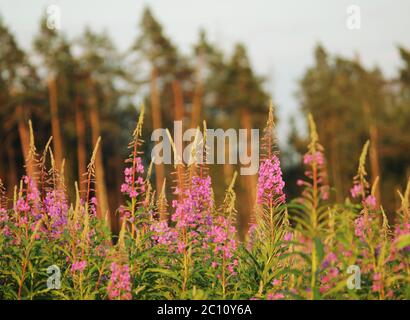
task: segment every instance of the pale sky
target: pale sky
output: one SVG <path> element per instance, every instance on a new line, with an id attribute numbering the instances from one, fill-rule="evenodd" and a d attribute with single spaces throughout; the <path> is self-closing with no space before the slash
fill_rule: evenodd
<path id="1" fill-rule="evenodd" d="M 26 49 L 30 47 L 33 36 L 38 31 L 39 19 L 48 5 L 55 4 L 61 8 L 62 31 L 72 38 L 80 35 L 85 25 L 89 25 L 94 30 L 107 30 L 119 48 L 124 50 L 128 48 L 139 32 L 138 25 L 144 5 L 149 5 L 155 15 L 163 25 L 166 33 L 183 53 L 189 53 L 198 36 L 198 31 L 202 26 L 208 33 L 209 38 L 229 53 L 235 42 L 241 41 L 246 44 L 253 65 L 256 71 L 270 79 L 266 86 L 278 107 L 279 123 L 278 132 L 282 145 L 288 132 L 288 117 L 297 112 L 298 104 L 295 95 L 297 88 L 297 81 L 312 62 L 313 47 L 320 41 L 330 53 L 336 53 L 351 57 L 358 53 L 365 64 L 370 67 L 377 64 L 388 77 L 396 74 L 400 61 L 396 47 L 400 44 L 410 49 L 410 0 L 358 0 L 354 1 L 338 0 L 281 0 L 155 0 L 147 1 L 129 0 L 0 0 L 0 14 L 16 36 L 19 43 Z M 361 30 L 350 30 L 346 27 L 347 7 L 352 4 L 359 5 L 361 9 Z"/>

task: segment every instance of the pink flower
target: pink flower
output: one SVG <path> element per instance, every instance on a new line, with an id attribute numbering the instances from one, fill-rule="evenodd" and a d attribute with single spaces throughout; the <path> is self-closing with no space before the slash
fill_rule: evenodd
<path id="1" fill-rule="evenodd" d="M 343 250 L 343 256 L 346 257 L 350 257 L 354 254 L 351 253 L 353 252 L 349 250 L 345 250 L 344 252 Z"/>
<path id="2" fill-rule="evenodd" d="M 296 182 L 297 186 L 302 186 L 306 184 L 306 182 L 304 180 L 300 179 L 299 178 Z"/>
<path id="3" fill-rule="evenodd" d="M 23 198 L 19 198 L 16 203 L 15 210 L 18 211 L 22 212 L 26 212 L 30 211 L 30 206 L 27 201 Z"/>
<path id="4" fill-rule="evenodd" d="M 63 233 L 67 223 L 67 217 L 69 208 L 65 193 L 60 190 L 52 190 L 47 192 L 46 196 L 43 202 L 45 212 L 49 219 L 51 223 L 51 236 L 56 239 Z"/>
<path id="5" fill-rule="evenodd" d="M 325 168 L 325 159 L 324 155 L 322 151 L 312 151 L 309 147 L 309 151 L 304 155 L 303 159 L 303 163 L 307 166 L 307 170 L 305 171 L 305 175 L 309 180 L 297 180 L 297 186 L 304 186 L 303 195 L 308 198 L 309 191 L 313 186 L 314 179 L 313 170 L 313 166 L 317 167 L 316 168 L 316 181 L 318 189 L 318 196 L 323 200 L 328 200 L 329 196 L 329 187 L 327 184 L 327 174 Z M 297 199 L 300 203 L 304 203 L 305 200 L 302 198 Z"/>
<path id="6" fill-rule="evenodd" d="M 376 199 L 374 196 L 370 195 L 369 196 L 368 195 L 364 201 L 365 205 L 366 205 L 372 209 L 376 209 L 377 208 L 377 204 Z"/>
<path id="7" fill-rule="evenodd" d="M 129 269 L 128 265 L 121 265 L 114 262 L 111 265 L 111 275 L 107 289 L 109 299 L 112 300 L 116 299 L 121 300 L 131 300 L 132 297 L 131 292 L 131 285 Z"/>
<path id="8" fill-rule="evenodd" d="M 361 241 L 365 242 L 365 239 L 368 231 L 370 227 L 371 221 L 371 217 L 368 216 L 367 218 L 363 215 L 354 220 L 355 228 L 355 235 L 361 239 Z"/>
<path id="9" fill-rule="evenodd" d="M 333 252 L 329 252 L 331 253 L 328 253 L 323 261 L 322 266 L 323 268 L 327 268 L 329 266 L 333 264 L 337 261 L 337 257 Z"/>
<path id="10" fill-rule="evenodd" d="M 184 251 L 185 247 L 185 243 L 181 241 L 178 241 L 177 248 L 177 250 L 175 250 L 179 253 L 182 253 Z"/>
<path id="11" fill-rule="evenodd" d="M 320 293 L 324 293 L 328 291 L 329 289 L 330 291 L 331 285 L 329 284 L 325 284 L 321 286 L 320 287 L 319 289 Z"/>
<path id="12" fill-rule="evenodd" d="M 128 184 L 124 183 L 121 185 L 121 193 L 127 193 L 129 189 L 129 188 Z"/>
<path id="13" fill-rule="evenodd" d="M 308 153 L 304 155 L 303 159 L 303 163 L 307 165 L 313 162 L 314 158 L 313 155 L 312 155 Z"/>
<path id="14" fill-rule="evenodd" d="M 133 190 L 129 191 L 129 194 L 130 198 L 136 198 L 138 196 L 138 192 L 136 190 Z"/>
<path id="15" fill-rule="evenodd" d="M 278 279 L 274 279 L 272 282 L 272 285 L 275 286 L 281 285 L 282 281 Z"/>
<path id="16" fill-rule="evenodd" d="M 291 241 L 293 237 L 293 236 L 292 232 L 287 232 L 286 234 L 285 232 L 284 239 L 286 241 Z"/>
<path id="17" fill-rule="evenodd" d="M 405 265 L 402 261 L 399 265 L 393 267 L 393 272 L 400 272 L 400 271 L 405 269 Z"/>
<path id="18" fill-rule="evenodd" d="M 322 152 L 318 151 L 316 151 L 316 153 L 312 155 L 312 154 L 309 153 L 305 154 L 303 160 L 304 164 L 308 165 L 313 163 L 314 162 L 319 166 L 325 165 L 324 164 L 324 157 Z"/>
<path id="19" fill-rule="evenodd" d="M 319 190 L 320 191 L 320 195 L 323 201 L 324 200 L 328 200 L 329 198 L 329 186 L 325 185 L 326 186 L 321 186 Z"/>
<path id="20" fill-rule="evenodd" d="M 87 265 L 87 262 L 85 261 L 77 261 L 72 264 L 71 271 L 74 272 L 78 271 L 83 272 Z"/>
<path id="21" fill-rule="evenodd" d="M 152 224 L 150 229 L 154 232 L 152 238 L 160 244 L 166 245 L 170 245 L 175 242 L 178 236 L 177 232 L 168 226 L 168 225 L 167 221 L 159 221 L 159 222 Z"/>
<path id="22" fill-rule="evenodd" d="M 282 171 L 281 171 L 279 158 L 275 154 L 270 159 L 266 159 L 260 166 L 259 172 L 258 183 L 257 198 L 258 204 L 267 204 L 271 203 L 275 206 L 285 203 L 285 195 L 283 190 L 285 183 L 282 178 Z"/>
<path id="23" fill-rule="evenodd" d="M 193 249 L 193 255 L 198 250 L 204 250 L 207 254 L 208 259 L 212 259 L 211 266 L 220 271 L 221 262 L 224 258 L 226 269 L 232 275 L 236 274 L 235 269 L 238 263 L 234 259 L 234 252 L 237 248 L 236 233 L 236 229 L 232 223 L 227 217 L 220 215 L 215 215 L 213 211 L 213 201 L 211 185 L 211 177 L 206 177 L 192 176 L 190 187 L 182 190 L 176 188 L 175 193 L 179 198 L 172 200 L 172 207 L 175 211 L 171 216 L 171 226 L 165 221 L 155 223 L 150 227 L 153 232 L 152 239 L 159 244 L 167 246 L 169 252 L 180 254 L 185 253 L 188 245 Z"/>
<path id="24" fill-rule="evenodd" d="M 92 197 L 91 200 L 91 204 L 95 205 L 96 207 L 98 204 L 98 202 L 96 197 Z"/>
<path id="25" fill-rule="evenodd" d="M 329 276 L 332 278 L 336 278 L 339 274 L 339 270 L 336 268 L 331 268 L 329 272 Z"/>
<path id="26" fill-rule="evenodd" d="M 128 195 L 131 198 L 135 198 L 139 195 L 145 192 L 145 183 L 142 175 L 144 172 L 144 167 L 142 163 L 142 159 L 140 157 L 136 157 L 133 162 L 131 161 L 132 166 L 124 169 L 124 182 L 121 186 L 121 193 Z"/>
<path id="27" fill-rule="evenodd" d="M 381 282 L 377 281 L 378 282 L 374 282 L 372 286 L 372 291 L 374 292 L 378 292 L 382 290 L 382 286 Z"/>
<path id="28" fill-rule="evenodd" d="M 354 184 L 354 185 L 351 189 L 350 191 L 353 198 L 355 198 L 359 197 L 362 192 L 362 186 L 359 184 Z"/>
<path id="29" fill-rule="evenodd" d="M 284 294 L 280 293 L 268 293 L 267 295 L 267 299 L 270 300 L 278 300 L 283 299 L 285 298 Z"/>
<path id="30" fill-rule="evenodd" d="M 325 277 L 324 275 L 321 281 L 324 285 L 325 284 L 329 282 L 330 281 L 330 277 L 326 275 Z"/>

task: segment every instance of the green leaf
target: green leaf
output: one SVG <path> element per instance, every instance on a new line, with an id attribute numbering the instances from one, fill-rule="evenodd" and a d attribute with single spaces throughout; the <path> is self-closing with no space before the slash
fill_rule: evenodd
<path id="1" fill-rule="evenodd" d="M 315 236 L 314 241 L 317 253 L 318 261 L 319 265 L 322 262 L 325 254 L 323 244 L 320 238 Z"/>
<path id="2" fill-rule="evenodd" d="M 178 274 L 177 274 L 171 270 L 160 268 L 150 268 L 146 270 L 145 269 L 144 275 L 148 273 L 156 273 L 161 274 L 165 276 L 174 280 L 179 283 L 183 283 L 182 282 Z"/>
<path id="3" fill-rule="evenodd" d="M 408 246 L 410 246 L 410 234 L 407 234 L 403 235 L 397 240 L 396 247 L 400 250 Z"/>

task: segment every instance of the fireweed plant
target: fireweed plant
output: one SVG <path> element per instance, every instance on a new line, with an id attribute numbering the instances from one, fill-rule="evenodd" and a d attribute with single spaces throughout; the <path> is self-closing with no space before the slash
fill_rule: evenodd
<path id="1" fill-rule="evenodd" d="M 276 145 L 272 105 L 269 116 L 262 138 L 255 208 L 244 240 L 238 237 L 236 227 L 235 173 L 221 204 L 214 202 L 211 178 L 205 165 L 192 162 L 175 164 L 172 199 L 167 199 L 165 181 L 161 190 L 154 190 L 150 183 L 152 163 L 146 168 L 143 163 L 142 146 L 143 107 L 129 146 L 131 156 L 125 161 L 124 178 L 121 190 L 126 200 L 117 210 L 122 225 L 117 237 L 111 234 L 106 213 L 100 211 L 95 194 L 95 162 L 99 140 L 95 148 L 83 180 L 75 187 L 75 200 L 70 202 L 64 182 L 64 166 L 56 168 L 49 140 L 41 154 L 37 154 L 32 127 L 30 122 L 30 150 L 26 161 L 27 173 L 14 189 L 12 198 L 7 198 L 0 179 L 0 299 L 371 299 L 410 299 L 410 178 L 403 193 L 398 191 L 401 203 L 390 225 L 376 192 L 378 177 L 370 185 L 365 168 L 369 141 L 364 146 L 349 197 L 342 203 L 333 202 L 333 190 L 328 183 L 324 148 L 320 145 L 313 117 L 309 114 L 310 142 L 302 161 L 306 169 L 304 178 L 297 181 L 301 189 L 300 197 L 293 200 L 286 199 L 279 155 Z M 201 149 L 203 159 L 207 158 L 207 150 L 195 147 L 205 143 L 196 136 L 192 149 L 193 159 Z M 359 271 L 359 283 L 349 287 L 352 265 Z M 58 286 L 50 286 L 50 278 L 58 277 Z M 59 269 L 59 274 L 50 274 L 50 266 Z M 181 157 L 174 146 L 174 158 Z"/>

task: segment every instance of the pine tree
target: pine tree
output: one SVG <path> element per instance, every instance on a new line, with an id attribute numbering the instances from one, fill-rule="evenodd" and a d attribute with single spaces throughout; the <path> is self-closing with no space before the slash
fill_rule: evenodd
<path id="1" fill-rule="evenodd" d="M 87 111 L 91 130 L 91 142 L 93 146 L 101 136 L 100 147 L 97 151 L 95 160 L 96 174 L 96 193 L 99 204 L 99 213 L 102 217 L 106 217 L 107 213 L 111 213 L 110 209 L 119 205 L 119 187 L 122 179 L 121 175 L 105 176 L 106 169 L 112 166 L 117 170 L 122 167 L 120 160 L 122 156 L 116 151 L 119 146 L 126 145 L 120 132 L 130 125 L 123 126 L 122 112 L 127 111 L 122 109 L 124 106 L 120 99 L 126 100 L 130 94 L 129 81 L 130 76 L 122 65 L 122 57 L 118 52 L 109 36 L 105 33 L 98 34 L 87 28 L 76 43 L 79 52 L 78 59 L 80 80 L 78 89 L 83 99 L 83 106 L 78 106 L 79 110 L 78 118 L 82 118 L 77 123 L 81 136 L 82 124 L 85 120 L 83 110 Z M 107 181 L 111 186 L 116 187 L 116 192 L 107 193 Z"/>
<path id="2" fill-rule="evenodd" d="M 181 105 L 185 104 L 183 95 L 186 84 L 191 78 L 192 72 L 186 60 L 180 56 L 176 48 L 168 38 L 164 34 L 163 29 L 159 22 L 153 16 L 149 8 L 146 8 L 143 13 L 140 25 L 141 32 L 133 47 L 133 51 L 139 59 L 149 61 L 150 73 L 143 81 L 150 83 L 150 112 L 152 120 L 152 130 L 164 127 L 168 127 L 175 118 L 181 117 Z M 155 166 L 156 186 L 156 190 L 161 190 L 165 174 L 165 169 L 163 164 L 158 164 Z M 169 111 L 174 110 L 174 112 Z"/>
<path id="3" fill-rule="evenodd" d="M 37 104 L 40 89 L 37 73 L 24 51 L 19 47 L 13 36 L 0 18 L 0 71 L 0 104 L 0 120 L 3 124 L 0 129 L 1 135 L 4 139 L 6 143 L 0 147 L 0 150 L 6 148 L 5 152 L 1 152 L 1 155 L 7 155 L 7 159 L 0 158 L 2 163 L 7 163 L 8 173 L 8 185 L 11 190 L 17 181 L 18 157 L 13 147 L 20 142 L 23 158 L 27 165 L 26 169 L 28 175 L 34 177 L 35 173 L 35 168 L 28 162 L 29 146 L 28 120 L 34 110 L 33 106 Z M 4 175 L 6 172 L 6 166 L 2 167 L 0 174 Z M 15 131 L 19 133 L 19 137 L 14 135 Z"/>
<path id="4" fill-rule="evenodd" d="M 43 17 L 40 22 L 40 30 L 33 43 L 35 51 L 40 57 L 42 62 L 41 66 L 46 69 L 47 77 L 46 81 L 48 89 L 51 121 L 51 126 L 53 138 L 53 151 L 55 159 L 56 167 L 61 170 L 62 161 L 64 157 L 64 146 L 63 139 L 64 131 L 61 124 L 61 119 L 64 118 L 64 111 L 66 106 L 71 103 L 71 95 L 73 82 L 74 61 L 69 43 L 64 36 L 54 29 L 50 29 L 47 25 L 47 18 Z"/>

